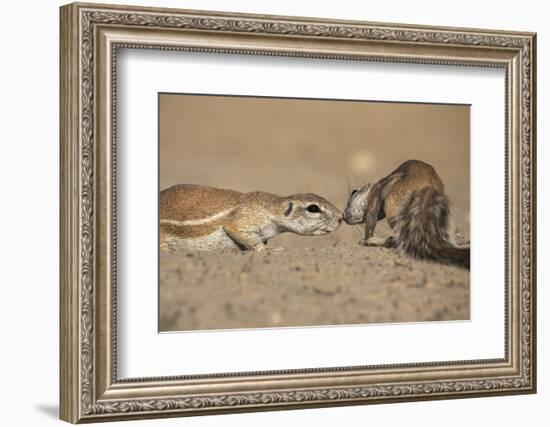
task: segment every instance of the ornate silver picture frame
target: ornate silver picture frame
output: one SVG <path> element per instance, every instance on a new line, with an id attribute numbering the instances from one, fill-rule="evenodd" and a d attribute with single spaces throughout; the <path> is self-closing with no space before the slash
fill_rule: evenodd
<path id="1" fill-rule="evenodd" d="M 60 293 L 60 418 L 71 423 L 283 409 L 532 393 L 536 392 L 536 101 L 536 35 L 531 33 L 343 21 L 74 3 L 61 8 L 60 119 L 61 150 Z M 505 256 L 504 358 L 495 359 L 320 368 L 165 377 L 120 379 L 117 375 L 117 338 L 116 129 L 117 50 L 123 48 L 311 58 L 459 66 L 497 67 L 505 70 L 505 177 L 505 225 Z"/>

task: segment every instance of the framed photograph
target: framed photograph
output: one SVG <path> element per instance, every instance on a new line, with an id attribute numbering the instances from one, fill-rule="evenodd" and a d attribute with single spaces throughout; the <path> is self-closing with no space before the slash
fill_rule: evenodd
<path id="1" fill-rule="evenodd" d="M 420 26 L 73 3 L 61 8 L 61 220 L 60 347 L 61 418 L 71 423 L 298 408 L 529 393 L 536 392 L 536 233 L 535 130 L 536 37 L 534 33 Z"/>

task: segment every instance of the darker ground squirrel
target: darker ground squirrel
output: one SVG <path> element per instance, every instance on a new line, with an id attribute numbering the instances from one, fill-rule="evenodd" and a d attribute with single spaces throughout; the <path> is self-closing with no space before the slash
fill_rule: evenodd
<path id="1" fill-rule="evenodd" d="M 368 184 L 354 191 L 350 195 L 347 206 L 344 211 L 344 220 L 349 224 L 365 223 L 365 237 L 360 243 L 367 246 L 376 246 L 395 247 L 401 252 L 416 258 L 457 265 L 466 268 L 470 268 L 470 247 L 456 247 L 450 231 L 449 221 L 450 211 L 448 198 L 444 193 L 444 186 L 432 165 L 416 160 L 408 160 L 387 176 L 372 184 Z M 385 217 L 395 235 L 384 240 L 373 236 L 376 223 Z"/>
<path id="2" fill-rule="evenodd" d="M 337 229 L 342 221 L 342 213 L 325 199 L 314 194 L 299 194 L 283 197 L 264 192 L 243 193 L 236 191 L 189 184 L 174 185 L 160 192 L 160 249 L 165 250 L 179 249 L 198 250 L 213 250 L 231 248 L 262 250 L 268 240 L 285 231 L 307 236 L 327 234 Z"/>

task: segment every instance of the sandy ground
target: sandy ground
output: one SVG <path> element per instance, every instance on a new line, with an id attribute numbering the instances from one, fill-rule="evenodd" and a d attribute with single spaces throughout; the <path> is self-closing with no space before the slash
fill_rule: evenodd
<path id="1" fill-rule="evenodd" d="M 328 247 L 245 253 L 226 252 L 222 253 L 191 253 L 163 254 L 161 258 L 161 280 L 163 288 L 160 301 L 160 326 L 162 331 L 181 330 L 352 324 L 452 320 L 469 319 L 469 272 L 452 266 L 442 266 L 400 257 L 393 250 L 346 245 L 333 248 Z"/>
<path id="2" fill-rule="evenodd" d="M 192 183 L 233 189 L 245 192 L 259 190 L 284 195 L 314 191 L 342 210 L 345 206 L 350 188 L 383 177 L 407 159 L 418 159 L 433 164 L 444 183 L 450 200 L 454 227 L 460 231 L 457 242 L 469 242 L 469 107 L 459 106 L 358 102 L 339 102 L 176 95 L 162 95 L 160 99 L 160 190 L 179 183 Z M 271 240 L 267 247 L 283 247 L 284 251 L 261 253 L 196 253 L 160 254 L 160 331 L 181 330 L 447 320 L 469 319 L 469 272 L 457 268 L 406 259 L 387 249 L 358 247 L 362 229 L 343 224 L 337 231 L 321 237 L 304 237 L 286 233 Z M 389 228 L 385 222 L 380 222 L 375 234 L 388 236 Z"/>

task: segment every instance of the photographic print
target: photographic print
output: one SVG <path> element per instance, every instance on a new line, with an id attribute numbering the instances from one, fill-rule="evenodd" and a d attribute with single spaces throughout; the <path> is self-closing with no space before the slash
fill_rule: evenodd
<path id="1" fill-rule="evenodd" d="M 536 393 L 536 33 L 157 8 L 75 3 L 60 8 L 60 419 L 75 423 Z"/>
<path id="2" fill-rule="evenodd" d="M 469 320 L 470 314 L 470 105 L 385 102 L 381 101 L 287 98 L 168 93 L 159 93 L 159 270 L 160 332 L 181 331 Z"/>

